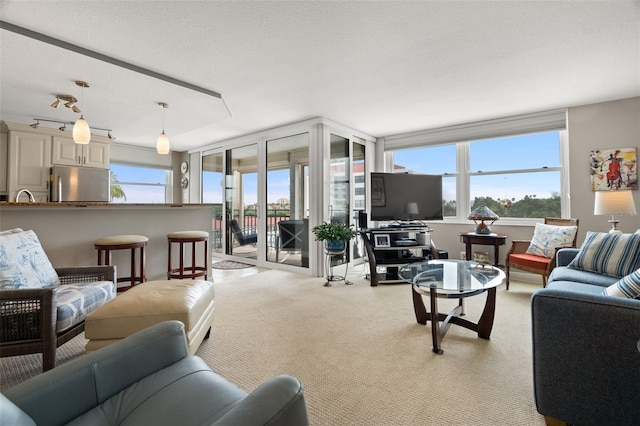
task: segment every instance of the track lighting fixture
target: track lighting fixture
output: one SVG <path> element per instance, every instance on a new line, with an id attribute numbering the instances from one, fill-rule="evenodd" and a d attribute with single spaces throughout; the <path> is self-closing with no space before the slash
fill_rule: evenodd
<path id="1" fill-rule="evenodd" d="M 158 154 L 168 154 L 170 150 L 170 143 L 168 138 L 164 130 L 164 109 L 168 108 L 168 104 L 163 102 L 158 102 L 158 104 L 163 110 L 163 118 L 162 133 L 158 136 L 156 147 Z"/>
<path id="2" fill-rule="evenodd" d="M 74 125 L 74 121 L 66 121 L 54 120 L 42 118 L 33 118 L 33 120 L 37 122 L 29 125 L 31 127 L 35 129 L 39 126 L 41 121 L 44 122 L 55 123 L 61 125 L 58 129 L 62 131 L 66 131 L 66 125 Z M 117 138 L 111 134 L 112 129 L 101 128 L 97 127 L 92 127 L 91 130 L 97 130 L 106 132 L 107 136 L 110 140 L 116 140 Z"/>
<path id="3" fill-rule="evenodd" d="M 53 108 L 57 108 L 59 107 L 61 102 L 65 102 L 64 106 L 73 110 L 75 111 L 73 112 L 79 113 L 80 112 L 79 108 L 76 112 L 77 106 L 75 109 L 74 107 L 77 102 L 77 100 L 74 96 L 66 94 L 56 94 L 56 99 L 50 106 Z"/>
<path id="4" fill-rule="evenodd" d="M 80 144 L 89 144 L 91 137 L 91 130 L 87 121 L 84 119 L 82 113 L 81 116 L 75 123 L 73 129 L 73 139 L 75 143 Z M 82 89 L 81 100 L 83 97 L 83 91 L 85 87 L 89 87 L 89 83 L 82 81 L 76 81 L 76 85 L 80 86 Z"/>

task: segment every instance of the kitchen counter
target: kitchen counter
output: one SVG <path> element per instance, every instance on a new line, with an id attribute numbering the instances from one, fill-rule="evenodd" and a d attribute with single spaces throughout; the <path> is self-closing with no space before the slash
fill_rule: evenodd
<path id="1" fill-rule="evenodd" d="M 121 208 L 133 208 L 176 207 L 195 207 L 212 206 L 215 204 L 197 204 L 193 203 L 183 204 L 170 204 L 148 203 L 120 203 L 98 202 L 19 202 L 0 202 L 0 208 L 7 207 L 58 207 L 98 207 Z"/>
<path id="2" fill-rule="evenodd" d="M 213 204 L 139 204 L 68 202 L 56 203 L 0 202 L 0 230 L 18 228 L 34 230 L 54 267 L 97 265 L 97 254 L 93 242 L 99 238 L 115 235 L 143 235 L 149 238 L 146 255 L 146 270 L 148 280 L 164 280 L 167 276 L 167 234 L 172 232 L 194 230 L 211 232 L 213 228 Z M 128 250 L 113 252 L 113 259 L 119 270 L 128 272 L 130 263 Z M 209 277 L 212 276 L 209 263 Z M 197 254 L 197 258 L 202 259 L 201 254 Z M 120 275 L 128 275 L 123 271 Z"/>

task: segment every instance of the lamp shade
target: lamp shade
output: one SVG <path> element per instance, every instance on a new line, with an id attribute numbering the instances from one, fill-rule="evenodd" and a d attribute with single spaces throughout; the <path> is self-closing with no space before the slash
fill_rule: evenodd
<path id="1" fill-rule="evenodd" d="M 75 123 L 73 129 L 72 136 L 73 134 L 73 139 L 76 144 L 89 144 L 91 137 L 91 131 L 87 121 L 81 116 Z"/>
<path id="2" fill-rule="evenodd" d="M 614 191 L 599 191 L 595 193 L 595 198 L 594 215 L 636 215 L 637 213 L 631 190 L 616 190 Z"/>
<path id="3" fill-rule="evenodd" d="M 169 139 L 165 133 L 164 134 L 164 130 L 159 137 L 158 136 L 156 147 L 158 155 L 159 154 L 168 154 L 170 150 L 170 144 Z"/>
<path id="4" fill-rule="evenodd" d="M 411 215 L 415 215 L 419 213 L 418 205 L 417 202 L 409 202 L 405 204 L 405 213 Z"/>
<path id="5" fill-rule="evenodd" d="M 486 220 L 491 220 L 493 224 L 493 222 L 499 219 L 499 216 L 486 206 L 479 206 L 473 210 L 467 217 L 467 219 L 474 220 L 477 226 L 475 232 L 475 233 L 480 234 L 491 234 L 491 230 L 488 225 L 483 222 Z M 481 221 L 478 225 L 477 221 Z"/>
<path id="6" fill-rule="evenodd" d="M 499 219 L 499 216 L 486 206 L 481 206 L 476 208 L 468 215 L 467 219 L 474 220 L 490 220 L 494 221 Z"/>

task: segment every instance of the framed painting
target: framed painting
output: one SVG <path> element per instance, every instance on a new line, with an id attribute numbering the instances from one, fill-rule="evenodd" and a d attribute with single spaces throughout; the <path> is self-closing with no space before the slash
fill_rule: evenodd
<path id="1" fill-rule="evenodd" d="M 637 157 L 636 147 L 631 148 L 621 148 L 594 150 L 590 152 L 590 168 L 591 186 L 593 191 L 612 190 L 638 190 Z"/>
<path id="2" fill-rule="evenodd" d="M 380 176 L 371 176 L 371 207 L 386 207 L 386 198 L 385 191 L 384 178 Z"/>
<path id="3" fill-rule="evenodd" d="M 376 248 L 385 247 L 391 247 L 390 239 L 390 235 L 388 234 L 377 234 L 376 233 L 374 242 Z"/>

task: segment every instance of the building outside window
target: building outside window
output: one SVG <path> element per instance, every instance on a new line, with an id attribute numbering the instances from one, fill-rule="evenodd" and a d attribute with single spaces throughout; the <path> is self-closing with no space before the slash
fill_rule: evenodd
<path id="1" fill-rule="evenodd" d="M 443 145 L 393 151 L 394 171 L 443 175 L 443 209 L 445 217 L 464 219 L 467 212 L 484 204 L 501 217 L 524 218 L 561 217 L 562 205 L 561 191 L 563 175 L 560 156 L 562 131 L 547 132 L 454 143 Z"/>
<path id="2" fill-rule="evenodd" d="M 171 169 L 153 168 L 113 163 L 110 165 L 111 177 L 111 198 L 113 203 L 171 203 L 173 198 L 172 189 L 172 173 Z"/>

